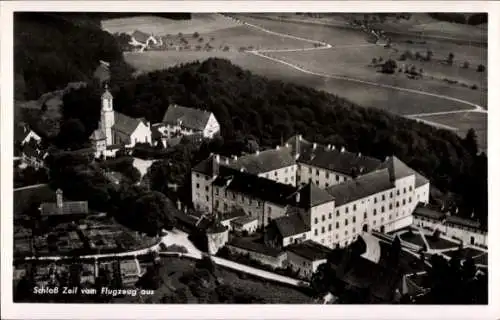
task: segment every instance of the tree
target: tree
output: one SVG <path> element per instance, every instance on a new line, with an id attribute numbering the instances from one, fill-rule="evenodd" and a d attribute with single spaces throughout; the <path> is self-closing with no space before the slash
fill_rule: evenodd
<path id="1" fill-rule="evenodd" d="M 478 153 L 477 135 L 474 129 L 470 128 L 467 132 L 467 133 L 463 141 L 464 147 L 468 150 L 470 154 L 475 155 Z"/>
<path id="2" fill-rule="evenodd" d="M 453 53 L 449 53 L 447 60 L 447 63 L 450 65 L 452 65 L 454 60 L 454 56 L 455 57 Z"/>
<path id="3" fill-rule="evenodd" d="M 371 64 L 372 63 L 374 65 L 376 65 L 378 61 L 377 62 L 377 58 L 372 58 Z"/>
<path id="4" fill-rule="evenodd" d="M 394 60 L 390 59 L 389 58 L 382 66 L 382 72 L 385 73 L 389 74 L 393 74 L 397 68 L 397 64 Z"/>
<path id="5" fill-rule="evenodd" d="M 141 224 L 144 231 L 155 236 L 160 234 L 163 228 L 171 230 L 175 224 L 175 219 L 173 210 L 174 206 L 168 198 L 162 193 L 153 191 L 142 196 L 138 199 L 135 208 L 135 215 L 139 217 L 142 216 L 137 222 Z"/>
<path id="6" fill-rule="evenodd" d="M 426 59 L 427 61 L 431 61 L 432 60 L 433 52 L 431 50 L 427 50 Z"/>
<path id="7" fill-rule="evenodd" d="M 57 138 L 58 145 L 63 148 L 68 148 L 73 150 L 81 148 L 86 141 L 88 137 L 84 126 L 80 120 L 76 119 L 69 119 L 62 124 L 60 131 Z"/>
<path id="8" fill-rule="evenodd" d="M 470 64 L 469 63 L 468 61 L 465 61 L 462 66 L 464 69 L 468 69 Z"/>
<path id="9" fill-rule="evenodd" d="M 477 70 L 477 72 L 484 72 L 486 68 L 485 67 L 483 64 L 479 64 L 481 65 L 478 65 Z"/>
<path id="10" fill-rule="evenodd" d="M 328 263 L 324 263 L 319 265 L 316 271 L 312 276 L 310 284 L 312 289 L 316 296 L 320 297 L 325 295 L 326 293 L 330 292 L 332 286 L 336 278 L 335 271 L 330 267 Z"/>
<path id="11" fill-rule="evenodd" d="M 198 38 L 199 37 L 199 33 L 198 32 L 194 32 L 193 34 L 193 38 Z"/>

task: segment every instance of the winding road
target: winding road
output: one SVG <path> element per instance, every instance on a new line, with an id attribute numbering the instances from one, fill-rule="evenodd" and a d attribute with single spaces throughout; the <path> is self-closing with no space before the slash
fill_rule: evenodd
<path id="1" fill-rule="evenodd" d="M 405 92 L 433 97 L 436 98 L 460 103 L 471 107 L 470 109 L 431 113 L 425 113 L 409 115 L 405 115 L 406 117 L 452 130 L 457 130 L 455 128 L 426 120 L 414 119 L 414 117 L 435 115 L 451 113 L 470 112 L 488 113 L 484 107 L 472 102 L 457 98 L 436 93 L 384 84 L 374 82 L 345 76 L 337 74 L 322 73 L 308 70 L 296 64 L 291 63 L 284 60 L 266 55 L 266 53 L 279 52 L 296 52 L 333 49 L 337 48 L 367 46 L 377 46 L 377 44 L 353 45 L 345 45 L 337 46 L 321 41 L 299 37 L 293 35 L 276 32 L 229 16 L 223 15 L 225 17 L 244 25 L 266 33 L 279 36 L 316 44 L 316 46 L 311 48 L 281 49 L 253 50 L 247 50 L 246 52 L 271 61 L 282 64 L 299 71 L 308 74 L 322 77 L 347 81 L 384 88 Z"/>

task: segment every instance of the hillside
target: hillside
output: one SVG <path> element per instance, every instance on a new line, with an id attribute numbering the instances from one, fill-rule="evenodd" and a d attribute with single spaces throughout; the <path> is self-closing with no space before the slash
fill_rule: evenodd
<path id="1" fill-rule="evenodd" d="M 70 82 L 83 81 L 90 81 L 95 70 L 99 63 L 99 59 L 112 63 L 112 73 L 115 77 L 129 70 L 125 65 L 121 51 L 112 35 L 101 30 L 98 23 L 99 17 L 90 17 L 82 15 L 68 13 L 38 13 L 16 12 L 14 18 L 14 52 L 15 94 L 16 100 L 36 100 L 44 93 L 63 88 Z"/>
<path id="2" fill-rule="evenodd" d="M 131 80 L 114 92 L 116 109 L 132 116 L 144 116 L 153 123 L 160 122 L 169 104 L 173 103 L 213 111 L 221 124 L 223 137 L 226 143 L 250 136 L 258 137 L 260 146 L 273 147 L 293 134 L 302 133 L 305 138 L 325 144 L 334 144 L 339 147 L 344 145 L 348 151 L 359 152 L 382 159 L 388 155 L 395 155 L 431 179 L 432 183 L 442 190 L 455 192 L 462 196 L 465 216 L 475 207 L 476 216 L 482 216 L 477 211 L 486 211 L 486 157 L 476 155 L 477 148 L 473 133 L 466 139 L 462 139 L 453 132 L 436 128 L 380 110 L 360 107 L 342 98 L 306 87 L 267 79 L 253 74 L 221 59 L 209 59 L 201 63 L 196 62 L 146 74 Z"/>

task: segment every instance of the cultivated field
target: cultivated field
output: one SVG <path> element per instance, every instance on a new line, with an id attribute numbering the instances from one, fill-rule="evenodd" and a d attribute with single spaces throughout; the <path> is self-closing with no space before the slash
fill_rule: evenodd
<path id="1" fill-rule="evenodd" d="M 481 149 L 486 149 L 487 145 L 487 114 L 482 113 L 468 112 L 459 112 L 461 113 L 443 114 L 437 115 L 419 116 L 415 118 L 421 119 L 426 121 L 430 121 L 443 124 L 457 129 L 457 132 L 461 135 L 465 135 L 470 128 L 474 128 L 478 137 L 478 143 Z"/>
<path id="2" fill-rule="evenodd" d="M 236 26 L 238 24 L 220 15 L 211 13 L 195 13 L 190 20 L 177 20 L 154 16 L 143 15 L 135 17 L 129 17 L 105 20 L 101 22 L 102 29 L 112 33 L 131 33 L 136 30 L 157 35 L 177 34 L 180 33 L 187 34 L 212 32 L 218 30 Z"/>

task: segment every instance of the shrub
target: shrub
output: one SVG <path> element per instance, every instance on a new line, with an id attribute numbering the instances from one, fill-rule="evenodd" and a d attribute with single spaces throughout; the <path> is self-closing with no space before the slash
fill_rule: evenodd
<path id="1" fill-rule="evenodd" d="M 484 72 L 485 70 L 485 66 L 483 64 L 479 64 L 481 65 L 478 65 L 477 70 L 477 72 Z"/>
<path id="2" fill-rule="evenodd" d="M 473 90 L 477 90 L 478 88 L 479 87 L 475 84 L 473 84 L 470 88 Z"/>
<path id="3" fill-rule="evenodd" d="M 462 66 L 462 68 L 467 69 L 469 68 L 469 62 L 467 61 L 465 61 Z"/>

